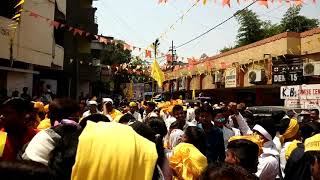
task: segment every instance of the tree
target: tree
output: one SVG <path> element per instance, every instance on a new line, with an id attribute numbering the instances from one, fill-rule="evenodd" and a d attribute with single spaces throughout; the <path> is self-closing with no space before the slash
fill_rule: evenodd
<path id="1" fill-rule="evenodd" d="M 131 57 L 131 51 L 127 50 L 124 50 L 124 48 L 123 43 L 118 43 L 117 45 L 113 44 L 109 44 L 105 45 L 103 50 L 102 50 L 100 55 L 101 57 L 101 63 L 106 65 L 119 64 L 127 63 L 130 61 Z"/>
<path id="2" fill-rule="evenodd" d="M 316 19 L 311 19 L 300 15 L 301 6 L 291 6 L 284 15 L 281 21 L 281 24 L 283 32 L 287 31 L 290 32 L 302 32 L 318 27 L 319 23 L 320 22 Z"/>
<path id="3" fill-rule="evenodd" d="M 271 21 L 265 21 L 264 23 L 263 21 L 262 28 L 264 32 L 264 38 L 266 38 L 279 34 L 283 32 L 283 29 L 281 25 L 277 24 L 272 24 Z"/>
<path id="4" fill-rule="evenodd" d="M 237 36 L 238 40 L 237 45 L 242 46 L 258 41 L 264 38 L 264 32 L 262 28 L 263 23 L 262 22 L 258 17 L 257 14 L 250 10 L 246 10 L 248 9 L 242 11 L 238 11 L 237 13 L 237 15 L 236 17 L 238 22 L 240 26 L 238 30 L 238 34 Z"/>
<path id="5" fill-rule="evenodd" d="M 231 50 L 235 48 L 232 46 L 226 46 L 218 51 L 220 51 L 220 53 L 223 53 Z"/>

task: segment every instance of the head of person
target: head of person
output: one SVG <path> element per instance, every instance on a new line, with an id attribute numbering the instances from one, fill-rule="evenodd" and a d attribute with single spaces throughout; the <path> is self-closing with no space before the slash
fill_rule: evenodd
<path id="1" fill-rule="evenodd" d="M 12 97 L 19 97 L 19 92 L 16 90 L 12 92 Z"/>
<path id="2" fill-rule="evenodd" d="M 147 102 L 146 113 L 148 114 L 151 113 L 154 109 L 155 111 L 156 105 L 155 103 L 150 101 L 151 102 Z"/>
<path id="3" fill-rule="evenodd" d="M 133 121 L 137 121 L 136 120 L 131 114 L 127 113 L 125 114 L 120 118 L 119 123 L 124 124 L 129 124 L 135 122 Z"/>
<path id="4" fill-rule="evenodd" d="M 217 109 L 213 110 L 213 119 L 214 117 L 213 121 L 215 125 L 216 126 L 222 128 L 228 121 L 228 115 L 230 115 L 226 112 L 229 112 L 225 109 Z"/>
<path id="5" fill-rule="evenodd" d="M 175 117 L 176 118 L 178 122 L 185 123 L 186 119 L 186 113 L 183 108 L 183 106 L 179 105 L 175 105 L 172 110 L 173 117 Z"/>
<path id="6" fill-rule="evenodd" d="M 180 143 L 183 142 L 183 138 L 187 138 L 182 136 L 184 136 L 184 132 L 182 130 L 178 129 L 173 129 L 170 134 L 168 144 L 169 149 L 172 149 Z"/>
<path id="7" fill-rule="evenodd" d="M 190 126 L 185 129 L 184 134 L 182 138 L 182 140 L 183 142 L 192 144 L 203 154 L 207 153 L 206 152 L 206 137 L 204 131 L 198 127 L 194 126 Z"/>
<path id="8" fill-rule="evenodd" d="M 299 138 L 299 125 L 297 120 L 295 119 L 290 119 L 290 120 L 289 124 L 287 128 L 283 134 L 281 134 L 280 139 L 281 143 L 283 143 L 287 141 L 292 141 Z"/>
<path id="9" fill-rule="evenodd" d="M 254 179 L 252 175 L 243 168 L 239 166 L 222 163 L 215 163 L 208 167 L 207 169 L 203 174 L 201 178 L 203 180 L 236 180 L 234 179 L 241 180 L 252 180 Z"/>
<path id="10" fill-rule="evenodd" d="M 52 127 L 53 126 L 55 121 L 60 122 L 64 119 L 72 119 L 76 120 L 75 117 L 79 109 L 79 105 L 74 101 L 70 99 L 54 99 L 49 105 L 49 112 L 48 116 L 51 122 Z"/>
<path id="11" fill-rule="evenodd" d="M 92 121 L 97 123 L 98 122 L 111 122 L 109 118 L 106 116 L 102 114 L 92 114 L 82 119 L 79 123 L 79 125 L 83 128 L 85 128 L 87 124 L 87 121 Z"/>
<path id="12" fill-rule="evenodd" d="M 113 103 L 114 103 L 112 99 L 110 98 L 103 98 L 103 102 L 105 109 L 106 107 L 107 112 L 111 112 L 113 109 Z"/>
<path id="13" fill-rule="evenodd" d="M 138 106 L 136 102 L 130 102 L 129 105 L 130 112 L 133 114 L 134 112 L 138 110 Z"/>
<path id="14" fill-rule="evenodd" d="M 85 109 L 86 105 L 86 104 L 85 100 L 81 100 L 79 104 L 80 111 L 83 111 Z"/>
<path id="15" fill-rule="evenodd" d="M 313 123 L 312 122 L 308 122 L 306 123 L 301 123 L 300 126 L 299 132 L 302 142 L 304 142 L 307 138 L 311 137 L 316 134 L 320 133 L 320 129 Z"/>
<path id="16" fill-rule="evenodd" d="M 151 117 L 149 120 L 147 125 L 157 134 L 160 135 L 160 138 L 164 138 L 167 134 L 168 133 L 165 123 L 161 118 L 157 117 Z"/>
<path id="17" fill-rule="evenodd" d="M 20 133 L 24 131 L 27 127 L 29 122 L 28 122 L 33 111 L 33 103 L 32 103 L 21 98 L 11 98 L 3 103 L 0 107 L 0 123 L 1 121 L 0 127 L 4 127 L 6 131 L 6 132 L 14 134 Z"/>
<path id="18" fill-rule="evenodd" d="M 310 111 L 310 117 L 312 121 L 315 121 L 319 120 L 319 110 L 318 109 L 314 109 Z"/>
<path id="19" fill-rule="evenodd" d="M 50 90 L 51 89 L 51 85 L 49 84 L 46 85 L 47 90 Z"/>
<path id="20" fill-rule="evenodd" d="M 97 109 L 98 103 L 95 101 L 89 101 L 89 109 L 91 113 L 97 113 Z"/>
<path id="21" fill-rule="evenodd" d="M 251 173 L 256 173 L 257 171 L 258 162 L 259 150 L 259 146 L 251 141 L 246 139 L 238 139 L 229 142 L 227 148 L 226 153 L 226 157 L 225 162 L 230 164 L 239 165 Z"/>
<path id="22" fill-rule="evenodd" d="M 233 102 L 230 102 L 228 105 L 228 110 L 231 112 L 229 113 L 235 114 L 237 111 L 237 103 Z"/>
<path id="23" fill-rule="evenodd" d="M 52 180 L 56 179 L 56 176 L 53 171 L 50 170 L 50 168 L 42 164 L 36 162 L 30 161 L 1 161 L 0 164 L 0 173 L 3 178 L 8 179 L 14 180 L 23 179 L 44 180 L 45 179 Z"/>
<path id="24" fill-rule="evenodd" d="M 195 106 L 196 105 L 192 102 L 190 102 L 189 105 L 190 108 L 194 108 Z"/>
<path id="25" fill-rule="evenodd" d="M 274 123 L 276 127 L 280 134 L 286 133 L 285 132 L 289 125 L 290 121 L 290 120 L 289 116 L 287 116 L 285 111 L 281 111 L 277 112 L 273 112 L 271 117 L 272 117 Z"/>
<path id="26" fill-rule="evenodd" d="M 25 95 L 28 91 L 28 87 L 23 87 L 23 93 L 25 93 Z"/>
<path id="27" fill-rule="evenodd" d="M 261 142 L 265 143 L 269 141 L 272 141 L 276 134 L 277 130 L 277 129 L 274 122 L 272 118 L 264 118 L 257 121 L 256 124 L 253 129 L 253 132 L 260 137 Z"/>
<path id="28" fill-rule="evenodd" d="M 314 180 L 320 180 L 320 134 L 317 134 L 305 140 L 304 144 L 305 146 L 305 153 L 304 155 L 308 163 L 308 165 L 310 165 L 311 174 Z"/>
<path id="29" fill-rule="evenodd" d="M 204 126 L 209 127 L 207 126 L 212 126 L 212 124 L 214 113 L 212 108 L 208 107 L 206 108 L 203 107 L 199 108 L 197 113 L 196 116 L 198 115 L 199 117 L 197 118 L 199 123 L 200 123 Z"/>

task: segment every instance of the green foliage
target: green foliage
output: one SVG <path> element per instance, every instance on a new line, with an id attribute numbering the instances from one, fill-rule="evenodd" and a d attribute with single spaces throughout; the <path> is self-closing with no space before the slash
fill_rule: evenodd
<path id="1" fill-rule="evenodd" d="M 130 62 L 131 56 L 131 51 L 127 50 L 124 50 L 124 47 L 122 43 L 118 43 L 117 45 L 113 44 L 104 45 L 104 49 L 101 52 L 101 63 L 106 65 L 119 64 L 126 63 Z"/>
<path id="2" fill-rule="evenodd" d="M 279 34 L 283 32 L 283 29 L 281 25 L 276 24 L 272 24 L 271 21 L 265 21 L 264 23 L 263 21 L 262 28 L 264 32 L 264 38 L 266 38 Z"/>
<path id="3" fill-rule="evenodd" d="M 319 21 L 316 19 L 311 19 L 300 15 L 301 6 L 291 6 L 284 15 L 281 21 L 281 25 L 284 33 L 285 31 L 292 32 L 302 32 L 315 28 L 319 26 Z"/>
<path id="4" fill-rule="evenodd" d="M 245 10 L 241 12 L 237 12 L 237 16 L 236 17 L 240 25 L 237 36 L 238 40 L 237 44 L 241 46 L 243 46 L 260 40 L 264 38 L 264 32 L 262 28 L 263 22 L 258 18 L 257 14 L 250 10 L 246 10 L 248 9 Z"/>
<path id="5" fill-rule="evenodd" d="M 218 51 L 220 51 L 220 53 L 223 53 L 231 50 L 235 48 L 236 47 L 230 46 L 226 46 Z"/>

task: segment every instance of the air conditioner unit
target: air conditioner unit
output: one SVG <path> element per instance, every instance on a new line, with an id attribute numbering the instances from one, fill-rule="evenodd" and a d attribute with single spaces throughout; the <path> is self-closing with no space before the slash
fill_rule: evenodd
<path id="1" fill-rule="evenodd" d="M 251 70 L 249 71 L 248 80 L 251 84 L 256 84 L 254 83 L 262 82 L 264 80 L 265 76 L 265 71 L 262 69 L 258 70 Z"/>
<path id="2" fill-rule="evenodd" d="M 304 63 L 303 66 L 303 76 L 316 76 L 320 75 L 320 62 L 311 62 L 309 63 Z"/>

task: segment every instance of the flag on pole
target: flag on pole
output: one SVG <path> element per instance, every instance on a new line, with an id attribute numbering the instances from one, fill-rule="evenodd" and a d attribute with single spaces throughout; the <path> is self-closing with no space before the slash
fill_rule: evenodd
<path id="1" fill-rule="evenodd" d="M 156 60 L 155 58 L 154 61 L 151 66 L 151 77 L 157 81 L 159 87 L 162 87 L 164 80 L 164 74 L 159 65 L 157 61 Z"/>

